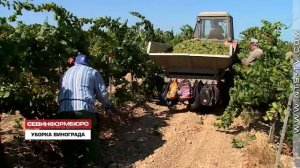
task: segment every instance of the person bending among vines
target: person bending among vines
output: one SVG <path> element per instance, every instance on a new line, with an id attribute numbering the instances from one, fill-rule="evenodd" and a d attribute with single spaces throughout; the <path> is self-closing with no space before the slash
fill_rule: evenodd
<path id="1" fill-rule="evenodd" d="M 248 57 L 249 58 L 247 58 L 243 60 L 242 59 L 242 64 L 247 67 L 247 66 L 252 65 L 255 60 L 260 59 L 262 58 L 264 53 L 262 49 L 259 47 L 258 40 L 254 38 L 251 38 L 249 45 L 250 53 Z"/>
<path id="2" fill-rule="evenodd" d="M 98 110 L 94 104 L 95 104 L 96 99 L 99 100 L 104 107 L 109 116 L 112 118 L 116 116 L 112 111 L 112 107 L 108 97 L 105 84 L 103 79 L 100 73 L 96 70 L 90 67 L 89 66 L 89 61 L 88 56 L 80 54 L 75 59 L 75 64 L 68 69 L 62 77 L 60 81 L 60 87 L 58 99 L 59 101 L 59 114 L 60 118 L 65 119 L 91 119 L 92 123 L 91 136 L 91 141 L 63 141 L 62 147 L 64 158 L 68 167 L 80 167 L 89 165 L 94 165 L 99 166 L 100 162 L 100 145 L 99 132 L 100 134 L 99 125 Z"/>

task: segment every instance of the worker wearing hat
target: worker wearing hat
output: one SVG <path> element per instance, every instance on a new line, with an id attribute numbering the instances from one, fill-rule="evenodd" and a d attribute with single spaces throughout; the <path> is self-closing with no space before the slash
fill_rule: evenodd
<path id="1" fill-rule="evenodd" d="M 252 64 L 255 60 L 262 58 L 264 53 L 263 54 L 263 50 L 260 48 L 259 47 L 258 40 L 254 38 L 251 38 L 250 41 L 249 46 L 250 50 L 251 50 L 249 55 L 248 58 L 244 59 L 242 62 L 244 66 L 248 66 Z"/>
<path id="2" fill-rule="evenodd" d="M 96 99 L 101 102 L 109 116 L 116 115 L 111 111 L 111 107 L 106 90 L 106 87 L 103 79 L 99 72 L 89 66 L 89 60 L 88 56 L 81 54 L 76 57 L 74 65 L 69 68 L 62 77 L 60 81 L 60 87 L 58 99 L 59 103 L 59 116 L 64 119 L 92 119 L 91 141 L 63 141 L 62 147 L 65 160 L 68 167 L 84 167 L 91 163 L 95 164 L 99 164 L 100 157 L 99 124 L 97 110 L 95 103 Z"/>

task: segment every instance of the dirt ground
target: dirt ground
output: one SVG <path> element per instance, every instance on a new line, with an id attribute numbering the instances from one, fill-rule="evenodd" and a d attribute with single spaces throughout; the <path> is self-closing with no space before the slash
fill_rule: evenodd
<path id="1" fill-rule="evenodd" d="M 232 131 L 219 130 L 213 125 L 217 118 L 222 113 L 222 109 L 213 110 L 208 112 L 190 112 L 186 110 L 185 105 L 177 105 L 175 110 L 170 110 L 166 107 L 158 105 L 156 101 L 150 101 L 137 105 L 130 104 L 126 107 L 122 108 L 119 113 L 126 123 L 124 124 L 113 123 L 107 119 L 102 119 L 102 130 L 101 134 L 102 148 L 102 154 L 101 159 L 103 163 L 103 167 L 114 168 L 123 168 L 127 167 L 144 168 L 246 168 L 251 168 L 255 167 L 264 168 L 274 167 L 276 150 L 276 145 L 267 143 L 267 134 L 259 130 L 230 130 Z M 16 128 L 10 121 L 15 121 L 8 116 L 3 119 L 1 123 L 1 136 L 5 149 L 6 158 L 11 165 L 21 165 L 24 167 L 61 167 L 61 155 L 57 146 L 56 142 L 48 142 L 45 144 L 39 144 L 39 148 L 31 142 L 23 142 L 21 136 L 16 136 L 17 132 L 10 128 Z M 245 132 L 250 134 L 254 137 L 248 145 L 240 149 L 233 147 L 233 138 Z M 281 167 L 292 167 L 292 160 L 290 156 L 282 155 Z M 239 121 L 235 123 L 238 128 L 243 126 Z M 24 153 L 27 156 L 19 156 L 14 152 Z M 28 163 L 35 159 L 35 163 Z M 14 147 L 15 143 L 19 147 Z"/>
<path id="2" fill-rule="evenodd" d="M 240 149 L 234 148 L 232 146 L 233 137 L 244 132 L 249 132 L 248 129 L 226 131 L 217 129 L 214 124 L 218 116 L 222 113 L 223 109 L 219 109 L 207 112 L 190 112 L 186 110 L 185 105 L 177 105 L 176 109 L 171 111 L 166 107 L 157 105 L 157 102 L 147 102 L 142 106 L 133 110 L 132 113 L 140 117 L 130 125 L 121 129 L 115 135 L 103 140 L 111 142 L 105 147 L 105 151 L 103 157 L 106 166 L 111 168 L 120 167 L 153 168 L 232 168 L 274 167 L 276 150 L 274 149 L 274 145 L 269 145 L 267 141 L 267 134 L 261 130 L 252 130 L 256 139 L 244 148 Z M 281 167 L 292 167 L 292 162 L 291 157 L 282 155 L 282 160 Z M 237 127 L 244 127 L 241 121 L 239 119 L 233 124 Z"/>

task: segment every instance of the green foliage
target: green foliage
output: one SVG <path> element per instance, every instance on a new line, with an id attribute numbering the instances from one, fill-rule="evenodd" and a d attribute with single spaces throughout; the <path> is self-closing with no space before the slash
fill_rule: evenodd
<path id="1" fill-rule="evenodd" d="M 3 112 L 19 109 L 21 113 L 27 117 L 49 117 L 57 111 L 57 105 L 56 98 L 59 80 L 66 68 L 65 64 L 68 57 L 75 56 L 79 53 L 84 53 L 90 56 L 92 66 L 100 71 L 108 85 L 108 76 L 113 78 L 113 85 L 123 87 L 114 95 L 117 104 L 133 98 L 132 93 L 128 91 L 130 83 L 124 81 L 123 76 L 130 72 L 135 78 L 143 78 L 143 83 L 136 88 L 135 94 L 150 96 L 157 95 L 161 90 L 157 82 L 161 83 L 162 75 L 162 70 L 151 61 L 146 53 L 147 42 L 159 38 L 156 34 L 152 24 L 145 17 L 140 14 L 135 12 L 130 13 L 141 20 L 130 26 L 126 22 L 121 22 L 119 18 L 113 19 L 109 17 L 101 17 L 93 19 L 85 18 L 78 18 L 64 8 L 53 3 L 46 3 L 39 5 L 35 5 L 28 1 L 24 2 L 16 1 L 4 1 L 0 3 L 1 6 L 13 9 L 14 13 L 6 18 L 0 17 L 0 105 Z M 20 21 L 16 21 L 24 10 L 35 12 L 53 12 L 58 26 L 51 25 L 46 22 L 42 24 L 33 24 L 27 25 Z M 88 29 L 84 29 L 83 26 L 88 26 Z M 9 24 L 14 22 L 15 26 Z"/>
<path id="2" fill-rule="evenodd" d="M 22 125 L 23 118 L 20 116 L 14 120 L 15 124 L 13 127 L 16 129 L 22 129 L 23 128 Z"/>
<path id="3" fill-rule="evenodd" d="M 178 44 L 173 47 L 173 52 L 176 53 L 183 53 L 202 54 L 206 54 L 223 55 L 228 55 L 229 53 L 229 48 L 224 45 L 225 44 L 210 42 L 212 41 L 205 41 L 195 40 L 191 39 L 193 40 L 186 40 Z"/>
<path id="4" fill-rule="evenodd" d="M 252 141 L 256 140 L 256 136 L 255 135 L 250 133 L 246 133 L 245 135 L 241 134 L 243 135 L 239 135 L 233 138 L 232 143 L 232 147 L 235 148 L 239 148 L 237 149 L 244 148 L 246 146 Z"/>
<path id="5" fill-rule="evenodd" d="M 10 95 L 10 88 L 8 87 L 6 87 L 2 85 L 1 87 L 0 85 L 0 98 L 4 99 L 9 97 Z"/>
<path id="6" fill-rule="evenodd" d="M 245 147 L 245 143 L 244 145 L 243 141 L 238 141 L 237 139 L 233 138 L 232 143 L 232 147 L 235 148 L 239 148 L 237 149 L 244 148 Z"/>
<path id="7" fill-rule="evenodd" d="M 154 36 L 154 41 L 159 42 L 168 43 L 172 45 L 173 46 L 178 45 L 176 44 L 180 43 L 185 40 L 189 40 L 192 39 L 193 35 L 193 28 L 189 25 L 184 25 L 180 28 L 181 32 L 179 34 L 175 34 L 173 30 L 169 31 L 163 31 L 160 29 L 159 28 L 154 31 L 155 37 Z"/>
<path id="8" fill-rule="evenodd" d="M 108 78 L 112 77 L 112 85 L 118 87 L 116 94 L 112 96 L 112 100 L 116 105 L 120 105 L 128 100 L 135 101 L 160 95 L 164 83 L 163 78 L 163 72 L 161 68 L 153 63 L 146 52 L 146 48 L 149 41 L 155 41 L 166 42 L 175 44 L 192 37 L 193 31 L 192 27 L 188 25 L 184 25 L 181 29 L 182 33 L 176 34 L 172 31 L 162 31 L 159 29 L 154 29 L 152 23 L 139 13 L 135 12 L 130 12 L 133 16 L 137 17 L 139 21 L 131 25 L 119 18 L 104 17 L 94 18 L 79 18 L 64 8 L 54 3 L 44 3 L 37 6 L 29 1 L 5 1 L 0 2 L 0 7 L 8 8 L 14 11 L 10 17 L 0 17 L 0 104 L 2 112 L 14 110 L 20 110 L 23 115 L 28 118 L 37 117 L 51 117 L 57 110 L 57 95 L 59 78 L 61 77 L 66 69 L 66 61 L 68 57 L 75 56 L 79 53 L 83 53 L 90 56 L 91 66 L 100 71 L 108 85 Z M 56 26 L 51 25 L 46 21 L 42 24 L 26 24 L 16 19 L 21 16 L 23 11 L 29 11 L 37 13 L 44 12 L 53 12 Z M 143 82 L 140 84 L 131 83 L 124 80 L 124 76 L 130 72 L 134 78 L 141 78 Z"/>
<path id="9" fill-rule="evenodd" d="M 251 37 L 259 39 L 260 45 L 264 52 L 264 59 L 256 60 L 252 66 L 246 68 L 239 64 L 233 66 L 233 70 L 235 74 L 234 81 L 234 86 L 230 90 L 230 102 L 224 113 L 216 124 L 219 127 L 229 127 L 233 121 L 233 118 L 239 116 L 243 110 L 244 111 L 258 110 L 262 113 L 267 112 L 263 118 L 266 120 L 271 120 L 276 112 L 279 113 L 282 120 L 286 111 L 289 94 L 292 90 L 292 83 L 291 79 L 292 71 L 291 58 L 285 56 L 286 52 L 291 51 L 291 46 L 290 44 L 279 39 L 281 31 L 285 26 L 279 22 L 273 23 L 262 21 L 263 25 L 262 27 L 255 27 L 249 28 L 241 33 L 242 35 L 242 39 L 240 43 L 241 48 L 241 53 L 238 55 L 240 59 L 247 57 L 249 52 L 248 47 L 249 41 Z"/>
<path id="10" fill-rule="evenodd" d="M 285 134 L 286 139 L 288 142 L 292 142 L 293 140 L 293 125 L 294 127 L 293 122 L 293 117 L 290 117 L 288 121 L 288 125 L 286 135 Z"/>
<path id="11" fill-rule="evenodd" d="M 193 28 L 189 25 L 184 25 L 179 29 L 181 30 L 180 37 L 183 39 L 191 39 L 193 36 L 194 32 Z"/>
<path id="12" fill-rule="evenodd" d="M 59 77 L 61 76 L 64 69 L 64 64 L 68 56 L 77 54 L 80 51 L 86 51 L 84 43 L 87 41 L 82 36 L 84 32 L 77 26 L 86 21 L 78 19 L 63 8 L 52 3 L 36 6 L 27 2 L 20 2 L 14 1 L 11 5 L 14 10 L 14 14 L 7 18 L 3 18 L 0 27 L 0 59 L 1 63 L 0 68 L 0 74 L 1 91 L 5 90 L 6 94 L 0 98 L 1 110 L 6 111 L 19 109 L 27 117 L 48 117 L 57 111 L 56 95 Z M 21 10 L 35 11 L 34 12 L 50 11 L 54 12 L 58 23 L 57 27 L 50 25 L 46 22 L 43 24 L 33 24 L 27 25 L 20 21 L 16 22 L 16 26 L 13 27 L 8 24 L 8 21 L 14 22 L 19 15 L 22 15 Z M 10 93 L 8 97 L 8 92 Z"/>

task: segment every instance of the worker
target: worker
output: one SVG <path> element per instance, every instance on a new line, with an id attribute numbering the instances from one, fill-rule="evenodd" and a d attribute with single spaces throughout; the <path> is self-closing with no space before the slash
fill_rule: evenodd
<path id="1" fill-rule="evenodd" d="M 64 158 L 68 167 L 83 167 L 89 164 L 95 165 L 99 165 L 100 159 L 100 141 L 99 137 L 100 129 L 99 131 L 98 111 L 94 104 L 96 99 L 100 101 L 103 106 L 110 117 L 115 115 L 112 111 L 111 105 L 108 98 L 104 81 L 100 73 L 96 70 L 90 67 L 89 66 L 89 60 L 88 56 L 81 54 L 76 57 L 74 66 L 70 67 L 65 73 L 62 77 L 60 81 L 60 87 L 58 99 L 59 103 L 59 114 L 60 118 L 65 119 L 91 119 L 92 123 L 91 136 L 91 141 L 85 141 L 79 140 L 75 141 L 63 141 L 62 147 Z"/>
<path id="2" fill-rule="evenodd" d="M 208 36 L 208 39 L 218 39 L 220 40 L 224 39 L 224 34 L 223 36 L 224 31 L 222 27 L 222 26 L 219 25 L 217 20 L 211 20 L 211 29 Z"/>
<path id="3" fill-rule="evenodd" d="M 259 47 L 258 40 L 254 38 L 251 38 L 250 41 L 249 46 L 248 46 L 250 50 L 250 54 L 249 54 L 248 58 L 242 60 L 242 64 L 247 67 L 248 66 L 252 64 L 255 60 L 260 59 L 262 58 L 264 53 L 263 54 L 263 50 Z"/>
<path id="4" fill-rule="evenodd" d="M 67 61 L 67 66 L 68 68 L 72 67 L 75 63 L 75 59 L 73 57 L 69 57 Z"/>
<path id="5" fill-rule="evenodd" d="M 291 64 L 294 64 L 294 62 L 299 62 L 296 58 L 296 54 L 294 52 L 290 51 L 286 53 L 285 56 L 290 59 Z"/>

